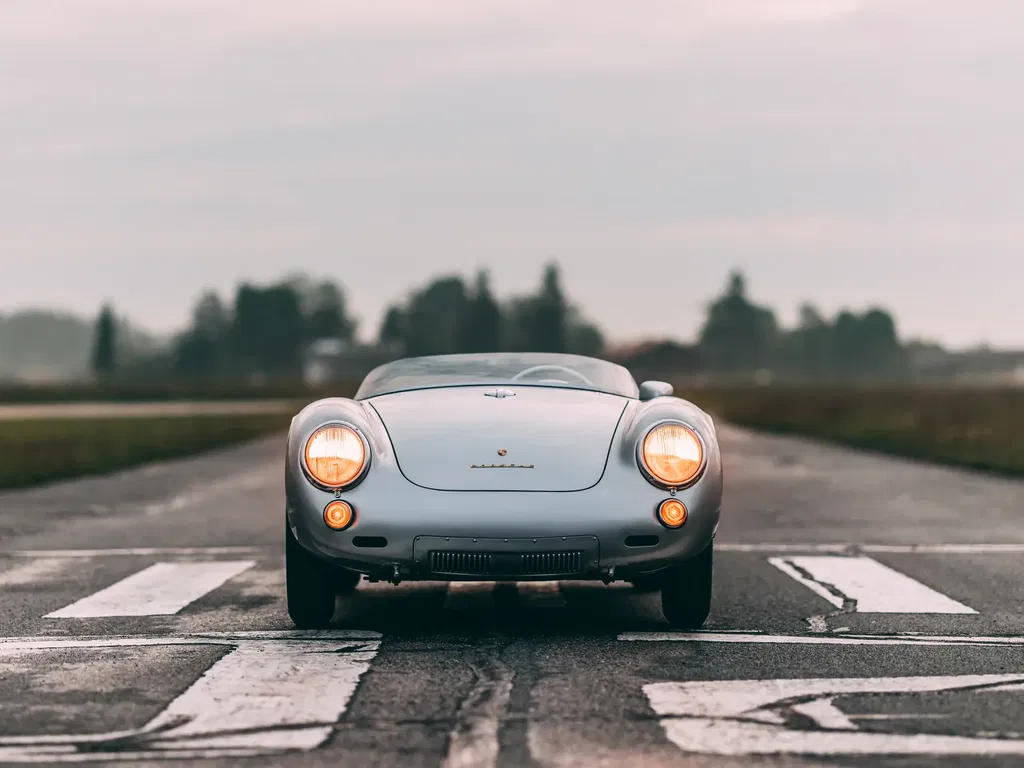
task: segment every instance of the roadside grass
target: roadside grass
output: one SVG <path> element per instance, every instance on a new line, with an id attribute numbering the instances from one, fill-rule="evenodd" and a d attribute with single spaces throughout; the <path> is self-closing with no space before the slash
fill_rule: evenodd
<path id="1" fill-rule="evenodd" d="M 268 414 L 212 415 L 160 417 L 71 418 L 28 420 L 0 420 L 0 489 L 27 487 L 51 481 L 111 472 L 155 461 L 191 455 L 243 442 L 286 429 L 294 412 Z"/>
<path id="2" fill-rule="evenodd" d="M 164 381 L 152 381 L 49 384 L 0 384 L 0 405 L 100 402 L 145 403 L 188 401 L 289 400 L 304 399 L 308 402 L 325 397 L 350 396 L 358 389 L 359 382 L 343 382 L 312 387 L 301 381 L 280 381 L 256 385 L 245 381 L 206 381 L 168 380 Z"/>
<path id="3" fill-rule="evenodd" d="M 724 422 L 764 431 L 812 437 L 867 450 L 937 463 L 1010 475 L 1024 475 L 1024 388 L 856 387 L 773 387 L 677 389 L 677 395 L 690 400 Z"/>
<path id="4" fill-rule="evenodd" d="M 691 400 L 722 421 L 762 431 L 812 437 L 880 453 L 1010 475 L 1024 475 L 1024 388 L 875 386 L 691 386 L 679 384 L 675 394 Z M 195 386 L 182 383 L 56 387 L 0 388 L 0 405 L 60 403 L 220 401 L 288 398 L 294 405 L 288 413 L 270 414 L 14 419 L 0 421 L 0 489 L 122 469 L 152 461 L 198 453 L 286 429 L 290 419 L 302 406 L 322 397 L 353 395 L 359 382 L 344 382 L 311 389 L 297 382 L 257 388 L 226 384 Z"/>

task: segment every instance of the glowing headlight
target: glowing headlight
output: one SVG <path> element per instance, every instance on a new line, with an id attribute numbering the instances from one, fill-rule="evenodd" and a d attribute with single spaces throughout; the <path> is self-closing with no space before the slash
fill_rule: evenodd
<path id="1" fill-rule="evenodd" d="M 367 458 L 366 448 L 362 439 L 352 428 L 339 425 L 327 425 L 317 430 L 307 441 L 304 457 L 306 469 L 314 481 L 328 488 L 341 488 L 350 484 L 358 478 L 364 469 Z"/>
<path id="2" fill-rule="evenodd" d="M 703 446 L 697 434 L 691 429 L 681 424 L 667 423 L 653 428 L 644 438 L 641 449 L 641 458 L 644 466 L 654 480 L 670 487 L 681 487 L 693 482 L 703 469 Z"/>

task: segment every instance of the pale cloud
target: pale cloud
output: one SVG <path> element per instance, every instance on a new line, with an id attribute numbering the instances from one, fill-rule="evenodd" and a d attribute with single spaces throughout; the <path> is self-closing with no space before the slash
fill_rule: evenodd
<path id="1" fill-rule="evenodd" d="M 983 338 L 1024 346 L 1024 312 L 1011 285 L 1024 282 L 1022 212 L 1024 208 L 1024 110 L 1018 97 L 1024 65 L 1024 4 L 1016 0 L 666 0 L 355 2 L 252 0 L 9 0 L 0 3 L 0 207 L 0 308 L 47 302 L 89 312 L 106 296 L 143 323 L 166 330 L 185 320 L 191 300 L 205 284 L 228 290 L 239 278 L 269 279 L 299 268 L 342 280 L 371 333 L 385 303 L 436 272 L 491 266 L 502 292 L 531 289 L 546 258 L 561 260 L 569 289 L 617 338 L 649 333 L 690 336 L 699 322 L 702 300 L 719 289 L 730 266 L 744 267 L 760 297 L 786 308 L 811 297 L 827 308 L 885 302 L 908 330 L 966 344 Z"/>

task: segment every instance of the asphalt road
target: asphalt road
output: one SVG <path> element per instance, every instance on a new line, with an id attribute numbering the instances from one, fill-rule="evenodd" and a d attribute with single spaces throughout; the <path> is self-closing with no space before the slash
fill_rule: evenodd
<path id="1" fill-rule="evenodd" d="M 1024 483 L 861 454 L 819 444 L 722 428 L 727 490 L 716 556 L 714 606 L 704 632 L 690 635 L 667 633 L 656 594 L 636 594 L 628 585 L 362 585 L 354 598 L 340 600 L 336 628 L 319 634 L 294 632 L 284 606 L 281 438 L 189 460 L 0 496 L 0 764 L 71 762 L 192 765 L 471 766 L 1024 765 Z"/>

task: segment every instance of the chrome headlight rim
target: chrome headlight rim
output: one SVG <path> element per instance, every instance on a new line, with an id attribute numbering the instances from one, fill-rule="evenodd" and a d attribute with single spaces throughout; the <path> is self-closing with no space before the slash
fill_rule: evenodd
<path id="1" fill-rule="evenodd" d="M 680 419 L 662 419 L 650 425 L 643 433 L 637 442 L 635 451 L 637 464 L 641 472 L 647 481 L 653 485 L 664 490 L 675 491 L 687 489 L 699 482 L 706 470 L 708 463 L 707 443 L 698 429 L 691 424 Z M 657 477 L 647 466 L 643 457 L 643 447 L 649 435 L 657 429 L 667 425 L 681 426 L 686 429 L 696 437 L 701 450 L 701 460 L 698 470 L 690 480 L 683 484 L 669 484 Z"/>
<path id="2" fill-rule="evenodd" d="M 321 423 L 307 434 L 301 445 L 300 464 L 304 475 L 309 483 L 320 490 L 335 493 L 352 489 L 364 479 L 372 462 L 372 454 L 368 440 L 362 430 L 354 424 L 340 420 Z M 358 437 L 362 444 L 364 455 L 363 465 L 358 474 L 349 482 L 343 485 L 327 485 L 317 479 L 308 466 L 306 456 L 309 444 L 317 434 L 326 429 L 339 427 L 350 430 Z"/>

